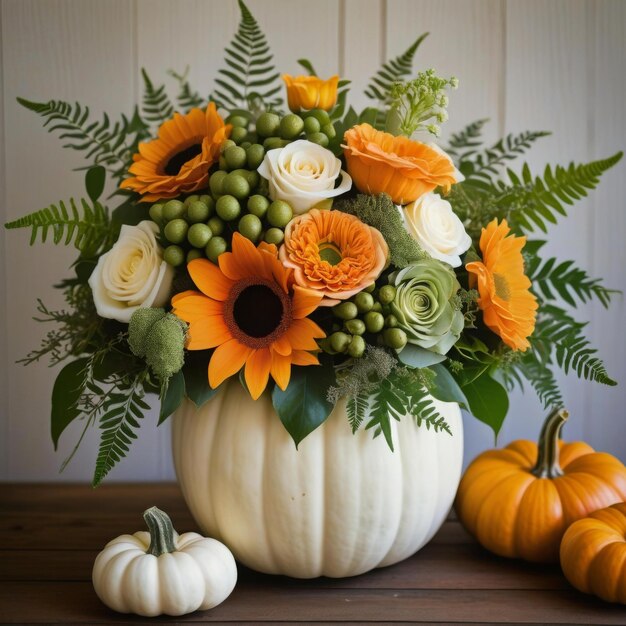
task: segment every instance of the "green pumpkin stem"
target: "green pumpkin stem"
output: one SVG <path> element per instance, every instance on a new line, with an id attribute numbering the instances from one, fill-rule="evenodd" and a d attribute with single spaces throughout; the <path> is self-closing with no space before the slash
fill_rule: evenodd
<path id="1" fill-rule="evenodd" d="M 562 427 L 569 416 L 568 410 L 561 408 L 552 411 L 545 420 L 541 431 L 538 446 L 538 456 L 537 461 L 531 473 L 539 478 L 554 478 L 563 475 L 563 471 L 560 466 L 559 461 L 559 440 Z"/>
<path id="2" fill-rule="evenodd" d="M 146 553 L 151 554 L 158 557 L 165 553 L 176 552 L 175 537 L 175 532 L 170 517 L 164 512 L 154 506 L 144 512 L 143 517 L 148 527 L 150 535 L 150 544 Z"/>

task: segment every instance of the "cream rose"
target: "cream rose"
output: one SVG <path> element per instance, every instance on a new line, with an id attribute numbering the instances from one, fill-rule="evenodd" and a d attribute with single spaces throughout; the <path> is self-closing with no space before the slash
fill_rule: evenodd
<path id="1" fill-rule="evenodd" d="M 175 270 L 163 260 L 162 251 L 155 239 L 159 229 L 154 222 L 147 220 L 141 222 L 136 226 L 123 225 L 118 240 L 110 250 L 99 258 L 97 265 L 89 279 L 97 312 L 101 317 L 128 323 L 134 311 L 141 307 L 159 307 L 167 302 Z"/>
<path id="2" fill-rule="evenodd" d="M 258 169 L 259 173 L 269 181 L 269 194 L 272 200 L 284 200 L 290 204 L 295 214 L 303 214 L 321 201 L 340 195 L 349 190 L 352 184 L 350 176 L 341 169 L 341 161 L 330 151 L 317 144 L 304 140 L 297 140 L 282 148 L 269 150 Z M 341 183 L 335 188 L 336 181 L 341 175 Z"/>
<path id="3" fill-rule="evenodd" d="M 425 251 L 432 257 L 455 267 L 461 266 L 460 255 L 468 250 L 471 245 L 471 238 L 467 234 L 462 223 L 453 211 L 450 203 L 433 193 L 429 193 L 422 196 L 412 203 L 404 207 L 403 212 L 407 228 L 411 234 Z"/>

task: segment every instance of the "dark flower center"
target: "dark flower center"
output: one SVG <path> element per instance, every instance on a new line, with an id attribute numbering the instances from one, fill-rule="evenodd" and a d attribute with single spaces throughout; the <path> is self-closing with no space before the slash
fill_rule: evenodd
<path id="1" fill-rule="evenodd" d="M 256 349 L 267 347 L 287 330 L 292 320 L 292 306 L 290 296 L 284 293 L 276 283 L 259 278 L 242 279 L 238 284 L 234 286 L 224 304 L 225 322 L 236 339 L 247 346 Z"/>
<path id="2" fill-rule="evenodd" d="M 183 165 L 198 155 L 202 152 L 202 144 L 194 144 L 172 156 L 164 167 L 164 174 L 170 176 L 174 176 L 178 174 Z"/>

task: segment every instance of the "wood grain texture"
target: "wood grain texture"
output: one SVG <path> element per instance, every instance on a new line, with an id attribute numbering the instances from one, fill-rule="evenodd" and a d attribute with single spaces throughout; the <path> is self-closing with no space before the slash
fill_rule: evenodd
<path id="1" fill-rule="evenodd" d="M 412 557 L 396 565 L 353 578 L 301 580 L 261 575 L 240 566 L 238 582 L 233 594 L 218 608 L 177 618 L 175 622 L 210 623 L 428 623 L 623 624 L 626 619 L 626 607 L 610 605 L 576 592 L 568 585 L 557 566 L 550 567 L 526 564 L 493 556 L 477 545 L 454 519 L 447 521 L 431 543 Z M 0 623 L 141 623 L 149 620 L 113 613 L 98 601 L 90 582 L 93 560 L 106 541 L 119 534 L 139 529 L 141 512 L 146 505 L 156 502 L 169 513 L 180 532 L 197 529 L 175 484 L 150 484 L 108 485 L 95 491 L 81 485 L 0 485 L 0 492 Z M 152 618 L 149 623 L 172 623 L 172 618 Z"/>

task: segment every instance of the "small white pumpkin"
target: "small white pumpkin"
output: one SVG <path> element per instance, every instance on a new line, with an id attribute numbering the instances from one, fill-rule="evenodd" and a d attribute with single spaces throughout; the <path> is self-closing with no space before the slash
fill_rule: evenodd
<path id="1" fill-rule="evenodd" d="M 121 613 L 131 613 L 149 617 L 164 614 L 174 616 L 179 616 L 198 610 L 207 610 L 223 602 L 231 594 L 237 579 L 237 568 L 233 555 L 225 545 L 216 540 L 191 532 L 179 536 L 174 529 L 168 515 L 155 506 L 144 512 L 144 518 L 149 530 L 119 536 L 108 543 L 95 560 L 92 576 L 94 588 L 101 601 L 110 608 Z"/>

